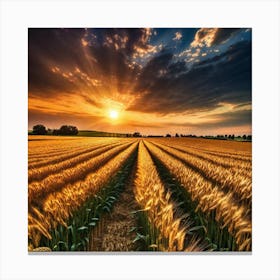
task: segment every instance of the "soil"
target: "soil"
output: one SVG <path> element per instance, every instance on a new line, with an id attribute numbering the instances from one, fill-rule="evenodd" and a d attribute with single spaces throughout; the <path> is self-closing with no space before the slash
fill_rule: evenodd
<path id="1" fill-rule="evenodd" d="M 89 251 L 135 251 L 137 246 L 133 241 L 136 235 L 135 230 L 137 226 L 137 220 L 135 216 L 131 212 L 139 210 L 138 206 L 134 198 L 133 188 L 133 184 L 128 184 L 123 192 L 120 196 L 112 210 L 112 212 L 103 216 L 99 224 L 93 231 L 90 238 Z"/>

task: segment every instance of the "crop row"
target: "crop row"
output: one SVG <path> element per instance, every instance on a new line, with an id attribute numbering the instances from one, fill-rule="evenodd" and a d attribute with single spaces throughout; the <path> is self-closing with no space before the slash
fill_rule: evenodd
<path id="1" fill-rule="evenodd" d="M 55 152 L 51 151 L 46 155 L 42 154 L 40 146 L 35 149 L 37 154 L 36 158 L 33 158 L 29 157 L 28 164 L 29 169 L 32 169 L 56 163 L 61 161 L 64 160 L 70 159 L 71 157 L 75 156 L 91 151 L 92 149 L 108 145 L 112 145 L 116 143 L 118 143 L 118 141 L 112 141 L 112 139 L 109 143 L 109 141 L 99 142 L 99 141 L 92 143 L 91 142 L 87 143 L 80 143 L 80 141 L 75 142 L 75 146 L 70 145 L 72 144 L 67 143 L 66 145 L 62 141 L 61 146 L 64 147 L 63 151 L 59 151 Z M 46 145 L 46 148 L 42 147 L 42 148 L 46 149 L 50 149 L 49 146 L 51 145 Z"/>
<path id="2" fill-rule="evenodd" d="M 127 148 L 131 144 L 124 144 L 113 148 L 95 157 L 89 159 L 83 162 L 65 169 L 58 173 L 52 174 L 48 176 L 41 181 L 35 182 L 30 183 L 28 189 L 28 199 L 30 203 L 44 197 L 54 191 L 58 191 L 66 185 L 72 183 L 82 180 L 91 172 L 97 169 L 109 160 L 119 153 Z"/>
<path id="3" fill-rule="evenodd" d="M 33 182 L 34 181 L 39 181 L 51 174 L 58 173 L 62 170 L 76 166 L 78 164 L 88 160 L 97 156 L 111 149 L 116 146 L 120 146 L 119 142 L 118 144 L 105 145 L 99 145 L 81 153 L 75 154 L 77 153 L 66 155 L 68 156 L 62 157 L 58 162 L 58 158 L 57 160 L 53 160 L 48 164 L 41 167 L 33 168 L 29 168 L 28 173 L 28 177 L 29 183 Z"/>
<path id="4" fill-rule="evenodd" d="M 207 180 L 199 173 L 190 168 L 185 164 L 148 141 L 144 142 L 153 156 L 160 160 L 160 161 L 184 187 L 188 191 L 193 201 L 198 201 L 198 209 L 205 213 L 215 213 L 214 218 L 220 225 L 221 228 L 227 227 L 229 232 L 234 236 L 239 250 L 249 250 L 251 247 L 251 226 L 250 209 L 236 202 L 231 191 L 227 194 L 214 184 Z"/>
<path id="5" fill-rule="evenodd" d="M 85 143 L 84 139 L 80 138 L 74 138 L 68 139 L 57 137 L 59 138 L 51 139 L 53 138 L 43 140 L 39 139 L 38 141 L 28 141 L 29 151 L 28 153 L 30 158 L 34 157 L 35 158 L 40 156 L 45 156 L 50 155 L 56 153 L 61 153 L 69 151 L 69 149 L 74 149 L 83 146 L 83 147 L 96 144 L 99 143 L 97 142 L 102 143 L 106 142 L 106 141 L 99 139 L 98 139 L 94 141 L 88 140 Z M 37 153 L 40 152 L 40 154 Z"/>
<path id="6" fill-rule="evenodd" d="M 176 204 L 170 200 L 171 196 L 170 192 L 166 192 L 163 183 L 162 183 L 155 166 L 147 150 L 142 142 L 140 142 L 138 151 L 137 172 L 135 182 L 135 194 L 136 200 L 147 215 L 150 227 L 150 230 L 148 236 L 150 239 L 151 246 L 157 250 L 164 251 L 200 251 L 201 249 L 200 245 L 201 241 L 194 236 L 187 239 L 187 234 L 191 229 L 192 223 L 187 213 L 176 218 L 175 214 L 178 210 Z M 182 220 L 184 224 L 182 227 Z"/>
<path id="7" fill-rule="evenodd" d="M 190 154 L 187 154 L 181 151 L 168 146 L 160 145 L 162 144 L 152 143 L 164 151 L 168 153 L 182 161 L 188 166 L 194 170 L 198 172 L 208 180 L 212 182 L 228 193 L 232 192 L 233 196 L 236 196 L 237 200 L 244 203 L 244 205 L 249 204 L 251 200 L 252 195 L 251 188 L 251 172 L 249 171 L 240 174 L 240 169 L 236 168 L 226 168 L 221 165 L 210 162 L 206 160 Z"/>
<path id="8" fill-rule="evenodd" d="M 55 250 L 86 250 L 90 232 L 100 218 L 100 208 L 108 212 L 122 190 L 126 180 L 132 190 L 140 210 L 135 212 L 138 218 L 139 225 L 135 240 L 145 242 L 147 250 L 162 251 L 201 251 L 206 249 L 251 250 L 252 236 L 251 209 L 251 164 L 247 151 L 243 152 L 234 151 L 235 143 L 230 143 L 228 149 L 213 151 L 213 144 L 199 140 L 200 146 L 196 147 L 193 143 L 179 139 L 154 139 L 150 140 L 122 139 L 104 139 L 88 140 L 53 140 L 54 144 L 43 146 L 44 140 L 34 144 L 34 161 L 30 162 L 28 197 L 29 204 L 28 227 L 29 244 L 31 249 L 45 244 Z M 124 169 L 126 174 L 131 173 L 131 179 L 127 179 L 129 175 L 120 176 Z M 41 158 L 35 155 L 41 148 L 43 152 Z M 136 166 L 136 175 L 131 171 L 132 166 Z M 63 151 L 59 150 L 59 145 L 63 145 Z"/>
<path id="9" fill-rule="evenodd" d="M 238 159 L 231 157 L 223 157 L 225 156 L 218 153 L 211 154 L 213 153 L 207 153 L 207 152 L 192 148 L 188 146 L 179 145 L 175 143 L 170 143 L 166 141 L 166 143 L 157 141 L 156 143 L 162 144 L 169 147 L 174 148 L 180 151 L 185 153 L 187 155 L 195 156 L 210 162 L 217 165 L 222 166 L 226 168 L 229 167 L 241 174 L 245 174 L 247 176 L 248 173 L 251 172 L 251 168 L 252 166 L 250 161 Z"/>
<path id="10" fill-rule="evenodd" d="M 77 211 L 89 197 L 94 195 L 96 193 L 118 172 L 126 160 L 130 157 L 137 147 L 137 142 L 125 147 L 125 149 L 119 150 L 118 153 L 111 157 L 107 163 L 101 166 L 94 172 L 88 174 L 84 180 L 66 184 L 64 186 L 61 190 L 50 193 L 43 202 L 42 209 L 38 209 L 35 205 L 29 205 L 28 226 L 28 234 L 31 247 L 37 247 L 40 243 L 42 236 L 44 236 L 49 239 L 52 238 L 50 234 L 51 230 L 56 228 L 60 225 L 67 226 L 67 221 L 71 216 L 73 212 Z"/>
<path id="11" fill-rule="evenodd" d="M 157 139 L 158 143 L 175 145 L 179 145 L 183 147 L 187 147 L 192 149 L 195 151 L 204 152 L 208 154 L 216 155 L 222 157 L 242 160 L 251 162 L 251 145 L 248 143 L 243 143 L 232 141 L 223 141 L 221 142 L 217 140 L 195 139 L 178 138 L 170 139 L 162 139 Z"/>

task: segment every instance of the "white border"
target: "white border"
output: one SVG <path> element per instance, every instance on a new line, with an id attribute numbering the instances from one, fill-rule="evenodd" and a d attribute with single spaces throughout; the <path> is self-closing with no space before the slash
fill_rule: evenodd
<path id="1" fill-rule="evenodd" d="M 21 1 L 1 1 L 1 83 L 1 194 L 0 279 L 162 279 L 280 279 L 279 264 L 279 154 L 279 36 L 279 1 L 273 1 L 140 1 L 73 1 L 69 2 L 59 1 Z M 26 140 L 27 124 L 27 27 L 112 27 L 120 27 L 235 27 L 253 27 L 253 172 L 253 255 L 178 255 L 174 256 L 98 255 L 71 255 L 37 256 L 27 254 L 27 144 Z"/>

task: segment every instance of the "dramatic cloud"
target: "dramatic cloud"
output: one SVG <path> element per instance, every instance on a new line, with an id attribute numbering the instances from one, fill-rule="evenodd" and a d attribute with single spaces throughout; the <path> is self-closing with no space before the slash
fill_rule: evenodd
<path id="1" fill-rule="evenodd" d="M 244 113 L 243 104 L 251 104 L 251 29 L 223 28 L 180 29 L 180 31 L 171 29 L 129 28 L 65 29 L 45 29 L 30 28 L 28 35 L 28 75 L 29 107 L 29 127 L 39 122 L 43 122 L 52 127 L 68 121 L 83 129 L 97 129 L 111 131 L 130 132 L 134 130 L 159 133 L 171 128 L 183 130 L 187 126 L 192 127 L 193 131 L 197 128 L 205 128 L 207 123 L 216 130 L 228 127 L 251 127 L 250 108 Z M 112 125 L 106 116 L 106 112 L 112 107 L 120 112 L 120 119 Z"/>
<path id="2" fill-rule="evenodd" d="M 201 28 L 196 32 L 195 37 L 192 43 L 191 44 L 192 47 L 201 47 L 205 46 L 210 47 L 216 45 L 221 44 L 225 42 L 232 36 L 241 29 L 237 28 Z"/>
<path id="3" fill-rule="evenodd" d="M 247 102 L 251 100 L 251 46 L 250 42 L 241 42 L 232 46 L 224 53 L 196 64 L 187 71 L 187 64 L 180 62 L 176 63 L 172 62 L 172 54 L 167 52 L 161 54 L 150 61 L 143 70 L 139 78 L 137 90 L 143 92 L 136 105 L 129 109 L 133 110 L 138 110 L 146 112 L 157 112 L 163 114 L 167 114 L 171 112 L 181 112 L 197 110 L 210 110 L 216 108 L 220 102 L 229 102 L 234 104 L 238 104 L 242 102 Z M 164 72 L 164 75 L 159 74 Z"/>

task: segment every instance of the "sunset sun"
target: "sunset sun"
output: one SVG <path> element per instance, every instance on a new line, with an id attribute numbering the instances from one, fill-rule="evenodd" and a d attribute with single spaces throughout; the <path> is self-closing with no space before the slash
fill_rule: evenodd
<path id="1" fill-rule="evenodd" d="M 109 117 L 112 119 L 117 119 L 119 116 L 119 112 L 115 110 L 110 110 L 109 113 Z"/>

